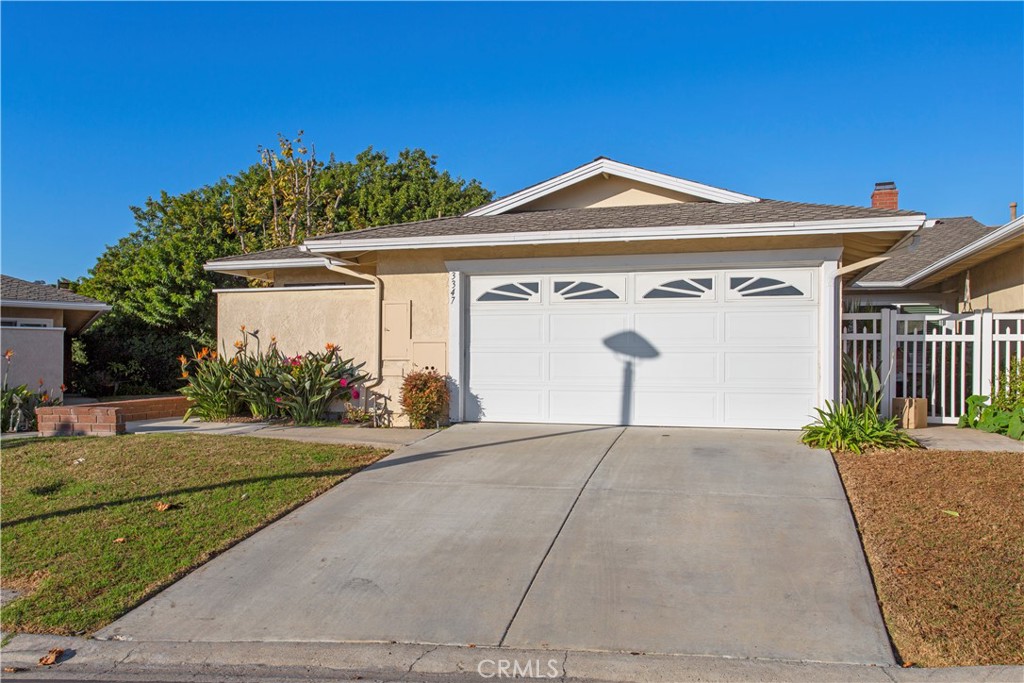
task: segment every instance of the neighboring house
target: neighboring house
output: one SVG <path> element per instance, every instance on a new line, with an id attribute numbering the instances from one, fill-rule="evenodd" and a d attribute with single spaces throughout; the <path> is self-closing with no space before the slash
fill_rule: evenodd
<path id="1" fill-rule="evenodd" d="M 0 349 L 13 352 L 8 380 L 10 386 L 25 384 L 34 389 L 41 386 L 53 396 L 61 396 L 67 368 L 70 363 L 71 338 L 81 332 L 111 306 L 64 289 L 2 275 L 0 281 Z"/>
<path id="2" fill-rule="evenodd" d="M 873 308 L 893 306 L 904 312 L 938 312 L 955 313 L 986 309 L 999 313 L 1024 311 L 1024 218 L 1016 218 L 1000 227 L 986 227 L 971 217 L 939 218 L 912 237 L 913 243 L 898 245 L 893 256 L 867 272 L 848 286 L 844 293 L 853 308 Z"/>
<path id="3" fill-rule="evenodd" d="M 377 378 L 374 390 L 395 402 L 405 372 L 429 366 L 452 377 L 452 420 L 487 421 L 796 428 L 806 424 L 815 407 L 836 396 L 842 286 L 929 221 L 924 213 L 897 209 L 810 204 L 762 199 L 601 158 L 459 216 L 360 230 L 311 239 L 301 247 L 215 260 L 206 269 L 265 280 L 273 287 L 218 291 L 219 339 L 230 350 L 241 325 L 260 330 L 262 340 L 275 335 L 285 353 L 298 353 L 336 342 Z"/>

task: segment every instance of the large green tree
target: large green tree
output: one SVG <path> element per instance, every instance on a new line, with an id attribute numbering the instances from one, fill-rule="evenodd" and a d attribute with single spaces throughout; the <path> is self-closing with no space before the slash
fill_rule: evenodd
<path id="1" fill-rule="evenodd" d="M 176 386 L 174 357 L 196 346 L 213 344 L 216 322 L 214 289 L 239 283 L 236 278 L 205 272 L 202 265 L 210 259 L 297 244 L 308 237 L 375 226 L 458 214 L 490 200 L 494 194 L 475 180 L 466 181 L 437 167 L 437 158 L 420 149 L 405 149 L 393 160 L 385 153 L 368 147 L 351 161 L 320 160 L 314 147 L 303 142 L 301 132 L 294 140 L 279 136 L 277 149 L 258 147 L 258 162 L 237 173 L 205 186 L 175 195 L 163 193 L 132 209 L 137 229 L 106 249 L 88 275 L 72 285 L 79 292 L 111 303 L 115 307 L 85 334 L 76 349 L 75 388 L 90 393 L 166 391 Z"/>

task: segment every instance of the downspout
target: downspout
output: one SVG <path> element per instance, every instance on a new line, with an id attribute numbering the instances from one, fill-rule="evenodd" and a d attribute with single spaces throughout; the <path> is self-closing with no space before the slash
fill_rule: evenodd
<path id="1" fill-rule="evenodd" d="M 375 297 L 373 330 L 376 336 L 374 347 L 376 356 L 374 366 L 376 370 L 375 377 L 363 387 L 370 390 L 380 385 L 383 381 L 382 325 L 382 305 L 383 289 L 381 279 L 375 275 L 355 271 L 340 265 L 332 259 L 327 259 L 326 269 L 340 274 L 371 281 L 374 286 Z"/>

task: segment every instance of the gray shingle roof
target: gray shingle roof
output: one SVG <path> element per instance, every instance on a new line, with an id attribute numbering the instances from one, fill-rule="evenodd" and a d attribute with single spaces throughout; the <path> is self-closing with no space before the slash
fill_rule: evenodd
<path id="1" fill-rule="evenodd" d="M 212 260 L 208 263 L 224 263 L 246 261 L 276 260 L 298 258 L 320 259 L 324 258 L 319 255 L 315 255 L 300 249 L 297 247 L 292 246 L 251 253 L 224 257 Z"/>
<path id="2" fill-rule="evenodd" d="M 920 230 L 920 241 L 914 251 L 900 254 L 880 264 L 856 281 L 860 283 L 881 282 L 898 282 L 916 273 L 940 259 L 977 240 L 992 229 L 983 225 L 971 217 L 938 218 L 934 226 Z"/>
<path id="3" fill-rule="evenodd" d="M 61 304 L 87 304 L 104 305 L 103 302 L 66 290 L 43 284 L 34 283 L 5 275 L 0 275 L 0 301 L 22 301 L 54 303 L 56 308 Z"/>
<path id="4" fill-rule="evenodd" d="M 392 239 L 457 235 L 516 233 L 567 230 L 634 228 L 698 225 L 716 225 L 873 218 L 924 215 L 914 211 L 878 209 L 863 207 L 811 204 L 770 200 L 733 204 L 705 202 L 636 206 L 559 209 L 502 214 L 493 216 L 461 216 L 441 218 L 333 234 L 307 240 L 311 246 L 324 239 L 358 242 L 367 239 Z"/>

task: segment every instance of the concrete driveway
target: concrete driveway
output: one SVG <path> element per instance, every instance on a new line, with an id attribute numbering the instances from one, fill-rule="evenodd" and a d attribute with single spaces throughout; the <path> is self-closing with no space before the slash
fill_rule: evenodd
<path id="1" fill-rule="evenodd" d="M 99 637 L 170 641 L 387 641 L 714 655 L 860 663 L 894 662 L 848 505 L 829 454 L 800 447 L 793 432 L 564 426 L 463 424 L 404 448 L 210 562 L 99 633 Z"/>

